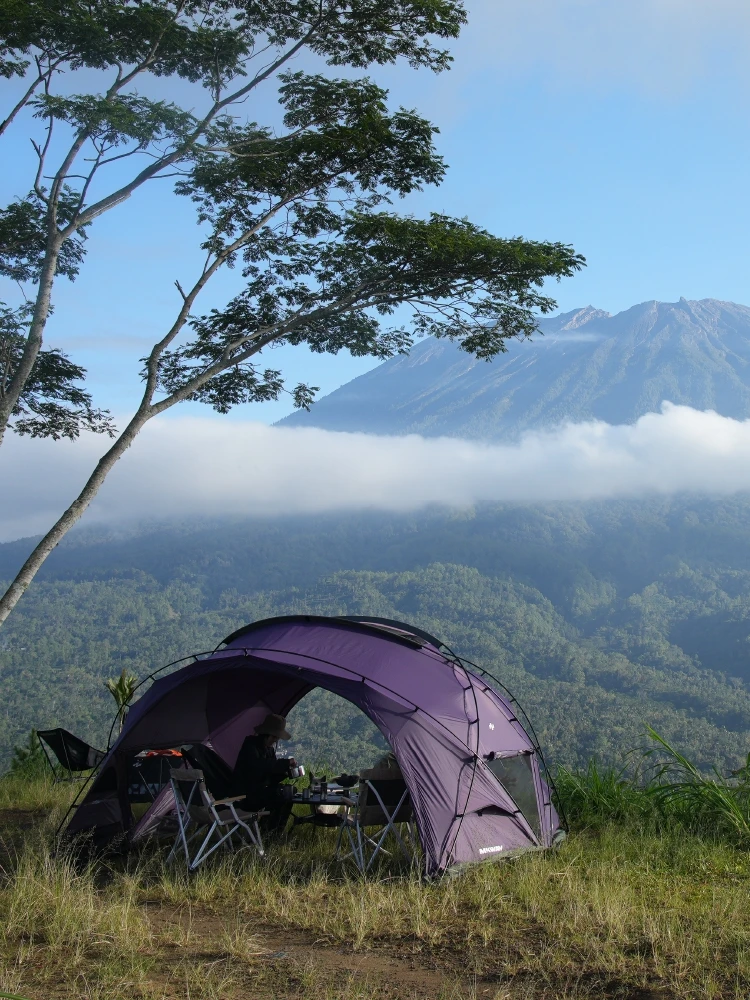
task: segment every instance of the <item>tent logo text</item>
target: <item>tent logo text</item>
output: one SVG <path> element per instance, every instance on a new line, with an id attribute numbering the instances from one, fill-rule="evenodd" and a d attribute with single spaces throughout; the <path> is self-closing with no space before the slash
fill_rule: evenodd
<path id="1" fill-rule="evenodd" d="M 484 847 L 479 849 L 479 854 L 482 855 L 491 853 L 495 853 L 503 851 L 503 845 L 497 845 L 495 846 Z"/>

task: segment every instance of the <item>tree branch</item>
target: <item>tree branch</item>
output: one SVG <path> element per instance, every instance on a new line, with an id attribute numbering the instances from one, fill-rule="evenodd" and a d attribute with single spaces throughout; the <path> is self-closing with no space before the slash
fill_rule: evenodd
<path id="1" fill-rule="evenodd" d="M 280 202 L 257 220 L 256 224 L 217 254 L 213 261 L 201 274 L 188 293 L 184 292 L 177 281 L 176 284 L 183 299 L 183 304 L 174 323 L 165 337 L 152 348 L 147 363 L 147 375 L 142 404 L 150 405 L 158 384 L 158 363 L 162 354 L 178 335 L 189 318 L 191 308 L 200 293 L 210 279 L 228 258 L 239 250 L 282 208 L 286 202 Z"/>
<path id="2" fill-rule="evenodd" d="M 88 175 L 84 177 L 84 183 L 82 187 L 74 215 L 77 216 L 82 209 L 85 202 L 85 198 L 91 183 L 101 163 L 102 150 L 98 150 L 97 155 L 94 159 L 93 165 Z"/>
<path id="3" fill-rule="evenodd" d="M 107 93 L 107 100 L 119 92 L 141 73 L 145 71 L 154 62 L 169 24 L 174 24 L 185 9 L 186 4 L 183 0 L 176 7 L 173 17 L 166 23 L 154 42 L 145 58 L 126 75 L 122 76 L 122 67 L 118 65 L 118 76 L 114 83 Z"/>
<path id="4" fill-rule="evenodd" d="M 142 143 L 137 146 L 123 153 L 113 156 L 101 161 L 100 166 L 104 166 L 117 161 L 128 158 L 139 153 L 147 156 L 151 156 L 155 160 L 159 158 L 153 154 L 149 152 L 144 147 Z"/>
<path id="5" fill-rule="evenodd" d="M 95 497 L 111 469 L 130 446 L 149 418 L 139 409 L 123 432 L 98 462 L 95 469 L 76 499 L 41 540 L 26 561 L 6 592 L 0 600 L 0 626 L 7 619 L 45 560 L 74 524 L 78 521 Z"/>
<path id="6" fill-rule="evenodd" d="M 247 95 L 261 83 L 267 79 L 293 57 L 297 52 L 301 50 L 313 36 L 320 22 L 312 24 L 309 31 L 296 42 L 292 47 L 270 63 L 247 84 L 214 105 L 214 115 L 227 106 L 237 102 Z"/>
<path id="7" fill-rule="evenodd" d="M 47 67 L 42 71 L 42 59 L 35 55 L 35 61 L 37 65 L 38 74 L 19 101 L 13 108 L 6 119 L 0 125 L 0 136 L 5 132 L 15 119 L 19 112 L 24 108 L 39 85 L 46 79 L 48 82 L 53 72 L 70 56 L 68 52 L 53 62 L 49 61 Z"/>
<path id="8" fill-rule="evenodd" d="M 292 46 L 253 78 L 250 82 L 214 104 L 190 135 L 179 147 L 157 160 L 138 174 L 135 178 L 114 192 L 90 206 L 63 231 L 62 235 L 65 240 L 78 228 L 91 222 L 100 215 L 128 199 L 134 191 L 185 155 L 192 149 L 211 123 L 224 108 L 244 97 L 293 57 L 312 38 L 321 21 L 312 24 L 309 31 Z M 114 83 L 107 95 L 116 93 Z M 129 77 L 123 79 L 129 81 L 133 76 L 132 72 Z"/>

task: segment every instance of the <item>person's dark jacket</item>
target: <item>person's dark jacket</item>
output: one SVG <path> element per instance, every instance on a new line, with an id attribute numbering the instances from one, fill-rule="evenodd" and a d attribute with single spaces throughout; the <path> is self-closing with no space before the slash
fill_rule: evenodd
<path id="1" fill-rule="evenodd" d="M 289 760 L 277 758 L 274 748 L 266 745 L 265 737 L 260 734 L 246 738 L 239 752 L 232 777 L 235 794 L 246 794 L 249 806 L 260 807 L 278 798 L 278 785 L 289 776 Z"/>

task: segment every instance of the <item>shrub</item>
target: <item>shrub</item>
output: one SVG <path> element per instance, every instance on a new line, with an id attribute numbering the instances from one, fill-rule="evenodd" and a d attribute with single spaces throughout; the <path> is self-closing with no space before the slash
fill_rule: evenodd
<path id="1" fill-rule="evenodd" d="M 38 779 L 45 776 L 49 766 L 38 738 L 36 729 L 31 729 L 25 744 L 14 748 L 10 764 L 9 773 L 15 777 L 30 780 Z"/>

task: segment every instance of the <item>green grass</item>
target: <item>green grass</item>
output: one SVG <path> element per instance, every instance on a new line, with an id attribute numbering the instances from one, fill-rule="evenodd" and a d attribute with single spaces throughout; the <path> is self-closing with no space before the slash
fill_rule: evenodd
<path id="1" fill-rule="evenodd" d="M 30 780 L 21 775 L 10 773 L 0 777 L 0 810 L 26 811 L 44 813 L 48 819 L 51 812 L 62 817 L 80 789 L 80 782 L 66 782 L 54 783 L 51 776 L 43 775 Z"/>
<path id="2" fill-rule="evenodd" d="M 72 790 L 38 780 L 0 779 L 0 803 L 14 801 L 19 816 L 47 809 L 48 818 L 21 835 L 7 834 L 0 875 L 0 990 L 35 1000 L 178 1000 L 282 1000 L 303 996 L 312 1000 L 398 1000 L 420 996 L 436 1000 L 552 1000 L 634 996 L 637 989 L 653 988 L 670 1000 L 743 1000 L 750 992 L 750 857 L 746 849 L 746 774 L 703 776 L 670 747 L 657 741 L 660 757 L 647 756 L 629 772 L 590 767 L 583 773 L 561 772 L 557 786 L 573 825 L 572 833 L 558 850 L 473 866 L 458 876 L 427 884 L 405 866 L 384 864 L 366 880 L 333 860 L 333 832 L 308 828 L 260 861 L 248 852 L 218 859 L 189 877 L 182 866 L 165 867 L 165 851 L 146 847 L 126 860 L 82 867 L 50 851 L 52 824 Z M 393 970 L 399 960 L 438 978 L 426 993 Z M 308 942 L 289 959 L 274 959 L 279 940 Z M 327 970 L 325 955 L 339 956 L 336 973 Z"/>
<path id="3" fill-rule="evenodd" d="M 717 837 L 741 847 L 750 847 L 750 754 L 745 766 L 727 777 L 717 773 L 705 774 L 650 727 L 646 730 L 651 742 L 638 752 L 630 754 L 622 768 L 603 768 L 592 760 L 583 772 L 560 768 L 555 779 L 558 803 L 575 827 L 596 829 L 614 821 L 656 830 L 679 828 L 686 833 Z"/>
<path id="4" fill-rule="evenodd" d="M 528 855 L 511 862 L 478 865 L 459 877 L 428 884 L 410 874 L 361 880 L 331 861 L 333 842 L 326 830 L 274 851 L 261 863 L 247 853 L 223 860 L 188 877 L 181 867 L 164 868 L 162 855 L 145 853 L 120 866 L 76 868 L 68 858 L 50 856 L 47 837 L 40 831 L 9 860 L 0 893 L 0 989 L 38 1000 L 65 997 L 151 1000 L 173 998 L 307 997 L 358 996 L 353 981 L 348 993 L 308 969 L 291 965 L 283 971 L 269 965 L 258 930 L 305 935 L 308 940 L 350 949 L 353 955 L 386 953 L 445 968 L 446 979 L 475 976 L 484 983 L 524 984 L 528 997 L 589 997 L 594 986 L 619 983 L 632 988 L 659 985 L 675 998 L 745 998 L 750 986 L 750 858 L 733 844 L 676 830 L 659 832 L 613 823 L 596 831 L 574 832 L 558 851 Z M 457 998 L 473 995 L 465 984 L 449 987 Z M 382 985 L 371 981 L 366 992 L 375 999 Z M 255 992 L 246 992 L 249 975 Z"/>

